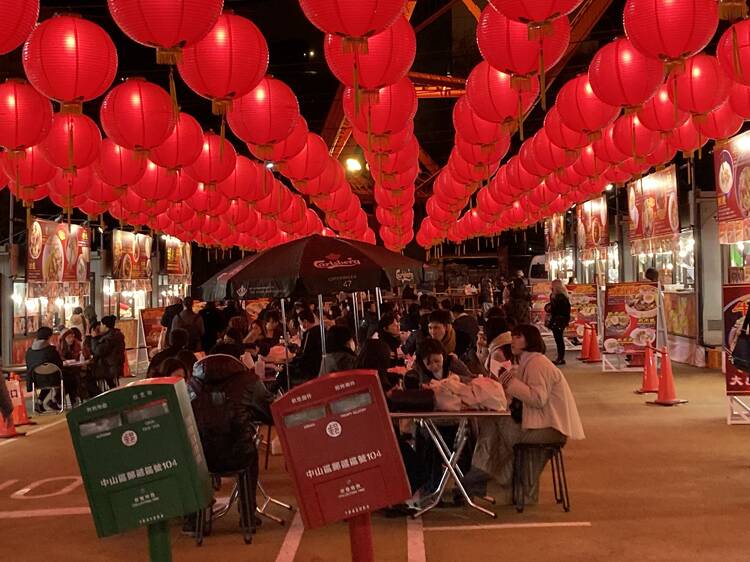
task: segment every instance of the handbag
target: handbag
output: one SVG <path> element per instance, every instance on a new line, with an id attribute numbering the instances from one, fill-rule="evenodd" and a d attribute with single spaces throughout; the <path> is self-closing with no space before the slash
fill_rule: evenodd
<path id="1" fill-rule="evenodd" d="M 511 418 L 517 423 L 522 423 L 523 407 L 523 402 L 517 398 L 513 398 L 508 406 L 510 413 Z"/>
<path id="2" fill-rule="evenodd" d="M 750 335 L 749 331 L 750 325 L 750 314 L 746 314 L 742 327 L 737 337 L 734 347 L 731 352 L 731 362 L 736 368 L 747 373 L 750 373 Z"/>

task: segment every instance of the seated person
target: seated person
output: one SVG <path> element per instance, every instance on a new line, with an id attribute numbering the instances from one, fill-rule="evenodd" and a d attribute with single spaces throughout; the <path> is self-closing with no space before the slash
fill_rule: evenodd
<path id="1" fill-rule="evenodd" d="M 163 361 L 160 366 L 160 376 L 165 377 L 179 377 L 188 380 L 188 371 L 184 363 L 182 363 L 178 358 L 170 357 Z"/>
<path id="2" fill-rule="evenodd" d="M 475 376 L 456 355 L 447 353 L 442 345 L 438 340 L 431 338 L 427 338 L 421 342 L 417 349 L 416 358 L 414 365 L 414 370 L 419 374 L 421 384 L 428 384 L 432 380 L 441 380 L 446 378 L 451 374 L 455 374 L 461 377 L 462 381 L 466 382 Z"/>
<path id="3" fill-rule="evenodd" d="M 475 316 L 466 313 L 464 306 L 460 304 L 455 304 L 452 308 L 453 317 L 454 317 L 452 325 L 456 335 L 456 347 L 455 352 L 459 357 L 463 357 L 470 350 L 475 348 L 479 331 L 479 324 Z"/>
<path id="4" fill-rule="evenodd" d="M 188 380 L 192 375 L 194 365 L 197 361 L 196 355 L 186 349 L 178 352 L 175 358 L 185 367 Z"/>
<path id="5" fill-rule="evenodd" d="M 391 366 L 390 351 L 388 344 L 379 339 L 368 339 L 361 347 L 355 363 L 355 369 L 364 369 L 377 371 L 384 392 L 386 392 L 395 386 L 399 381 L 400 377 L 394 374 L 390 374 L 388 371 Z"/>
<path id="6" fill-rule="evenodd" d="M 290 364 L 290 369 L 292 380 L 309 380 L 316 377 L 320 371 L 322 358 L 322 348 L 320 326 L 316 317 L 312 311 L 305 309 L 299 313 L 299 321 L 301 326 L 304 331 L 301 339 L 300 348 L 298 352 Z"/>
<path id="7" fill-rule="evenodd" d="M 278 311 L 274 310 L 270 310 L 265 314 L 264 334 L 263 341 L 270 347 L 272 347 L 279 344 L 283 336 L 283 328 L 281 324 L 281 319 Z"/>
<path id="8" fill-rule="evenodd" d="M 377 335 L 379 340 L 384 341 L 388 346 L 390 350 L 391 365 L 395 365 L 399 363 L 398 351 L 401 345 L 400 332 L 400 326 L 398 321 L 392 313 L 387 313 L 382 315 L 378 323 Z M 400 363 L 403 364 L 402 360 Z"/>
<path id="9" fill-rule="evenodd" d="M 319 375 L 322 376 L 332 372 L 337 372 L 351 370 L 355 368 L 356 360 L 356 356 L 354 352 L 354 344 L 352 332 L 348 327 L 334 325 L 329 328 L 326 335 L 326 341 L 327 353 L 321 365 Z"/>
<path id="10" fill-rule="evenodd" d="M 35 338 L 31 346 L 26 352 L 25 360 L 27 369 L 27 392 L 31 392 L 32 388 L 32 381 L 34 374 L 34 370 L 39 366 L 45 363 L 50 363 L 57 366 L 62 370 L 63 364 L 63 360 L 55 346 L 50 344 L 50 339 L 53 334 L 52 328 L 42 326 L 37 330 Z M 59 410 L 60 407 L 57 401 L 57 392 L 52 389 L 42 389 L 39 393 L 39 397 L 34 406 L 35 412 L 40 413 L 50 410 Z"/>
<path id="11" fill-rule="evenodd" d="M 169 340 L 169 346 L 163 350 L 155 354 L 151 360 L 148 367 L 146 376 L 147 378 L 159 376 L 161 372 L 160 368 L 162 362 L 171 357 L 176 357 L 178 353 L 187 349 L 189 341 L 189 335 L 187 331 L 181 328 L 175 328 L 170 331 Z"/>
<path id="12" fill-rule="evenodd" d="M 263 331 L 263 327 L 262 323 L 258 320 L 253 320 L 249 327 L 249 331 L 245 337 L 243 342 L 247 344 L 258 344 L 262 340 L 264 336 Z"/>
<path id="13" fill-rule="evenodd" d="M 242 335 L 238 329 L 234 328 L 229 328 L 224 335 L 222 339 L 215 344 L 208 353 L 209 355 L 224 354 L 240 359 L 245 352 L 245 347 L 242 341 Z"/>
<path id="14" fill-rule="evenodd" d="M 63 360 L 79 360 L 82 352 L 82 335 L 76 326 L 67 330 L 61 334 L 60 341 L 61 341 L 60 354 Z"/>
<path id="15" fill-rule="evenodd" d="M 255 497 L 258 475 L 258 454 L 255 442 L 256 423 L 273 424 L 270 407 L 273 397 L 255 373 L 249 370 L 237 359 L 221 355 L 210 355 L 195 364 L 193 375 L 188 382 L 194 415 L 209 471 L 217 474 L 249 470 L 250 497 Z M 188 519 L 184 531 L 189 532 L 191 522 L 194 530 L 195 519 Z"/>
<path id="16" fill-rule="evenodd" d="M 482 420 L 479 427 L 480 437 L 470 471 L 465 475 L 464 482 L 470 494 L 486 495 L 488 481 L 494 479 L 500 488 L 500 501 L 507 504 L 512 503 L 512 493 L 514 446 L 519 443 L 564 443 L 569 439 L 584 439 L 584 433 L 573 395 L 563 374 L 545 355 L 546 348 L 539 331 L 534 325 L 522 324 L 514 327 L 511 333 L 511 350 L 518 362 L 517 369 L 501 371 L 498 377 L 508 397 L 519 404 L 515 407 L 511 404 L 511 416 L 506 416 Z M 548 458 L 537 459 L 531 458 L 529 471 L 525 476 L 530 479 L 530 486 L 526 486 L 526 503 L 536 503 L 538 496 L 538 480 Z"/>
<path id="17" fill-rule="evenodd" d="M 448 354 L 456 352 L 456 334 L 452 326 L 452 322 L 451 313 L 446 310 L 435 310 L 429 316 L 428 331 L 430 337 L 439 340 Z"/>

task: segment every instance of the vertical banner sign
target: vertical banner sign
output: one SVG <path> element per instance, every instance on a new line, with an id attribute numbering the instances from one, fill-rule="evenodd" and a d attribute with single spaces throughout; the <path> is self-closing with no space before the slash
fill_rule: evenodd
<path id="1" fill-rule="evenodd" d="M 728 244 L 750 240 L 750 133 L 746 132 L 729 139 L 720 150 L 714 150 L 714 163 L 716 182 L 720 244 Z"/>
<path id="2" fill-rule="evenodd" d="M 606 257 L 606 248 L 609 244 L 609 230 L 607 216 L 607 198 L 603 196 L 586 202 L 576 206 L 577 218 L 577 243 L 579 260 L 587 261 L 597 259 L 602 259 Z"/>
<path id="3" fill-rule="evenodd" d="M 565 248 L 565 215 L 557 213 L 545 221 L 545 232 L 547 252 L 551 259 L 557 259 L 560 255 L 564 254 Z"/>
<path id="4" fill-rule="evenodd" d="M 152 238 L 146 235 L 114 229 L 112 239 L 112 279 L 150 279 L 152 272 L 151 254 Z"/>
<path id="5" fill-rule="evenodd" d="M 150 351 L 158 346 L 162 330 L 161 321 L 165 308 L 162 306 L 157 308 L 146 308 L 140 310 L 141 322 L 143 333 L 143 341 L 150 355 Z"/>
<path id="6" fill-rule="evenodd" d="M 82 226 L 35 219 L 32 223 L 28 234 L 26 275 L 30 297 L 41 296 L 53 297 L 66 295 L 70 296 L 88 294 L 88 283 L 90 264 L 90 231 Z"/>
<path id="7" fill-rule="evenodd" d="M 613 353 L 622 348 L 625 353 L 633 353 L 642 352 L 647 344 L 655 345 L 656 337 L 658 306 L 658 288 L 656 283 L 646 283 L 636 282 L 607 285 L 606 290 L 604 332 L 604 347 L 606 352 Z"/>
<path id="8" fill-rule="evenodd" d="M 567 337 L 583 337 L 585 324 L 589 324 L 598 325 L 597 289 L 595 285 L 581 284 L 568 284 L 566 287 L 568 291 L 571 308 L 571 320 L 564 335 Z"/>
<path id="9" fill-rule="evenodd" d="M 750 305 L 750 284 L 742 284 L 738 285 L 723 285 L 723 292 L 724 345 L 729 352 L 733 351 Z M 725 372 L 726 378 L 726 395 L 750 395 L 750 374 L 737 369 L 727 357 Z"/>
<path id="10" fill-rule="evenodd" d="M 166 272 L 168 275 L 191 276 L 191 247 L 189 242 L 185 242 L 173 237 L 166 238 Z"/>
<path id="11" fill-rule="evenodd" d="M 680 229 L 679 213 L 677 195 L 676 166 L 673 165 L 628 184 L 629 231 L 632 254 L 672 251 Z"/>
<path id="12" fill-rule="evenodd" d="M 543 326 L 545 325 L 547 315 L 545 309 L 546 305 L 550 302 L 551 286 L 551 282 L 547 281 L 539 281 L 541 282 L 536 282 L 531 285 L 532 304 L 531 311 L 531 323 L 536 325 Z"/>

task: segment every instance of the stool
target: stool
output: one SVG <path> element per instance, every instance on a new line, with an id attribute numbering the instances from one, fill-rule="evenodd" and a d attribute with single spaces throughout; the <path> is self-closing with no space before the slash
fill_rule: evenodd
<path id="1" fill-rule="evenodd" d="M 524 511 L 525 491 L 524 475 L 527 468 L 527 452 L 539 451 L 551 453 L 551 462 L 554 494 L 557 503 L 561 503 L 565 512 L 570 511 L 570 505 L 562 449 L 564 444 L 556 443 L 542 443 L 538 444 L 522 443 L 514 446 L 513 493 L 513 500 L 516 510 L 520 513 Z"/>
<path id="2" fill-rule="evenodd" d="M 214 514 L 213 507 L 213 502 L 205 509 L 198 511 L 196 522 L 196 532 L 195 537 L 197 546 L 202 546 L 204 535 L 210 534 L 213 519 L 220 517 L 227 513 L 236 498 L 239 504 L 240 520 L 240 525 L 242 529 L 245 544 L 252 544 L 252 535 L 255 531 L 255 491 L 251 489 L 250 469 L 240 471 L 217 474 L 212 474 L 212 481 L 219 477 L 231 477 L 236 478 L 236 486 L 231 495 L 226 508 Z"/>

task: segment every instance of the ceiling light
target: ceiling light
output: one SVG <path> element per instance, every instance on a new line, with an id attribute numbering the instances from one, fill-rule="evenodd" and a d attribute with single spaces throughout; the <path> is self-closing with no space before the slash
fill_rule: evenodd
<path id="1" fill-rule="evenodd" d="M 347 171 L 352 172 L 358 172 L 362 170 L 362 164 L 358 159 L 354 158 L 348 158 L 345 160 L 345 164 Z"/>

